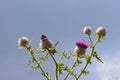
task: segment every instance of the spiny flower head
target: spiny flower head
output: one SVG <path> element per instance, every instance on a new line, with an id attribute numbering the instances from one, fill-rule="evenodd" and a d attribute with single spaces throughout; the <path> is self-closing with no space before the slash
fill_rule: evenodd
<path id="1" fill-rule="evenodd" d="M 83 32 L 84 34 L 91 35 L 92 31 L 92 30 L 91 26 L 85 26 L 83 30 Z"/>
<path id="2" fill-rule="evenodd" d="M 27 37 L 23 36 L 19 38 L 18 41 L 18 45 L 21 47 L 26 47 L 29 43 L 29 39 Z"/>
<path id="3" fill-rule="evenodd" d="M 97 35 L 102 37 L 106 36 L 106 32 L 107 33 L 105 28 L 102 26 L 101 26 L 97 28 L 96 33 Z"/>
<path id="4" fill-rule="evenodd" d="M 41 35 L 40 44 L 39 42 L 40 49 L 45 49 L 52 48 L 53 44 L 52 46 L 52 41 L 48 39 L 49 38 L 45 35 Z"/>
<path id="5" fill-rule="evenodd" d="M 86 51 L 86 48 L 90 47 L 88 46 L 90 45 L 86 42 L 82 40 L 78 40 L 77 42 L 76 40 L 76 45 L 74 49 L 74 55 L 80 57 L 84 55 Z"/>

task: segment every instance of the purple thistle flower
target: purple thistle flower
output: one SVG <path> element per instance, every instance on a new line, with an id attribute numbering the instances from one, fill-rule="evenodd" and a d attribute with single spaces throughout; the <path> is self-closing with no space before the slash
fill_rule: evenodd
<path id="1" fill-rule="evenodd" d="M 89 47 L 89 44 L 86 42 L 82 40 L 78 40 L 77 42 L 76 40 L 76 47 L 74 49 L 74 55 L 82 58 L 81 54 L 82 55 L 85 55 L 86 49 L 87 48 Z"/>
<path id="2" fill-rule="evenodd" d="M 87 48 L 89 47 L 89 44 L 86 42 L 82 40 L 77 40 L 76 43 L 76 45 L 80 47 Z"/>

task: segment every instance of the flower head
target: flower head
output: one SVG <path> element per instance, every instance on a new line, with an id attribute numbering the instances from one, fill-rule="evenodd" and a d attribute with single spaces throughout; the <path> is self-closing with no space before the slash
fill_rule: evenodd
<path id="1" fill-rule="evenodd" d="M 27 37 L 23 36 L 19 38 L 18 41 L 18 45 L 21 47 L 26 47 L 29 43 L 29 39 Z"/>
<path id="2" fill-rule="evenodd" d="M 39 45 L 40 47 L 40 49 L 47 49 L 52 47 L 53 45 L 52 46 L 52 41 L 47 38 L 47 36 L 43 35 L 42 34 Z"/>
<path id="3" fill-rule="evenodd" d="M 101 26 L 97 28 L 96 33 L 97 35 L 102 37 L 106 36 L 106 32 L 107 33 L 105 28 L 102 26 Z"/>
<path id="4" fill-rule="evenodd" d="M 90 47 L 88 46 L 90 45 L 86 42 L 82 40 L 78 40 L 77 42 L 76 40 L 76 47 L 74 48 L 74 52 L 75 56 L 80 56 L 85 54 L 86 50 L 86 48 Z"/>
<path id="5" fill-rule="evenodd" d="M 83 30 L 83 33 L 89 35 L 91 35 L 92 29 L 90 26 L 85 26 Z"/>

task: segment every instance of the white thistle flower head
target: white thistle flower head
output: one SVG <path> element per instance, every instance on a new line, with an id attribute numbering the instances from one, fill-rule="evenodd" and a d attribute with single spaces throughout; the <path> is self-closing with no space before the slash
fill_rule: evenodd
<path id="1" fill-rule="evenodd" d="M 97 35 L 102 37 L 106 36 L 106 32 L 107 33 L 105 28 L 102 26 L 101 26 L 97 28 L 96 33 Z"/>
<path id="2" fill-rule="evenodd" d="M 91 35 L 92 31 L 92 30 L 91 26 L 85 26 L 83 30 L 83 32 L 84 34 Z"/>
<path id="3" fill-rule="evenodd" d="M 52 46 L 52 41 L 48 39 L 48 37 L 44 35 L 42 35 L 40 41 L 39 45 L 40 49 L 45 49 L 52 48 L 53 44 Z"/>
<path id="4" fill-rule="evenodd" d="M 18 45 L 21 47 L 27 47 L 27 46 L 29 43 L 29 39 L 27 37 L 23 36 L 19 38 L 18 41 Z"/>

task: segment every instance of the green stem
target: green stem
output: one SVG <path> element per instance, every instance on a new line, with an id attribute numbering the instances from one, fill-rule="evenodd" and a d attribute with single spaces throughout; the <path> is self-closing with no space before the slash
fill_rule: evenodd
<path id="1" fill-rule="evenodd" d="M 93 42 L 90 35 L 88 35 L 88 36 L 90 43 L 90 48 L 94 47 L 93 46 Z"/>
<path id="2" fill-rule="evenodd" d="M 78 61 L 78 56 L 70 69 L 72 71 L 75 66 L 77 61 Z M 67 79 L 70 74 L 70 70 L 64 79 L 65 80 Z M 76 78 L 75 75 L 74 77 Z"/>
<path id="3" fill-rule="evenodd" d="M 77 80 L 80 78 L 84 71 L 87 67 L 89 63 L 87 62 L 85 66 L 79 75 L 76 79 Z"/>
<path id="4" fill-rule="evenodd" d="M 29 48 L 27 46 L 27 49 L 29 52 L 32 58 L 38 66 L 40 70 L 41 70 L 43 74 L 46 78 L 48 80 L 49 80 L 48 76 L 46 75 L 43 69 L 36 59 L 33 54 L 33 51 Z"/>
<path id="5" fill-rule="evenodd" d="M 98 39 L 97 39 L 94 45 L 93 45 L 91 54 L 88 61 L 86 63 L 83 69 L 79 75 L 78 76 L 76 80 L 77 80 L 81 77 L 83 73 L 86 69 L 89 64 L 89 61 L 91 61 L 91 57 L 92 58 L 94 53 L 95 47 L 99 41 Z M 92 40 L 91 39 L 91 41 L 92 41 Z"/>
<path id="6" fill-rule="evenodd" d="M 80 78 L 87 67 L 89 63 L 88 61 L 87 61 L 83 69 L 79 75 L 78 76 L 76 80 L 78 80 Z M 92 55 L 94 52 L 94 48 L 92 48 L 92 52 L 89 58 L 90 61 L 92 57 Z"/>
<path id="7" fill-rule="evenodd" d="M 55 68 L 56 80 L 58 80 L 58 71 L 57 73 L 58 69 L 58 65 L 55 59 L 51 53 L 49 53 L 55 64 Z"/>
<path id="8" fill-rule="evenodd" d="M 93 44 L 92 40 L 89 34 L 88 37 L 90 41 L 91 44 Z"/>

